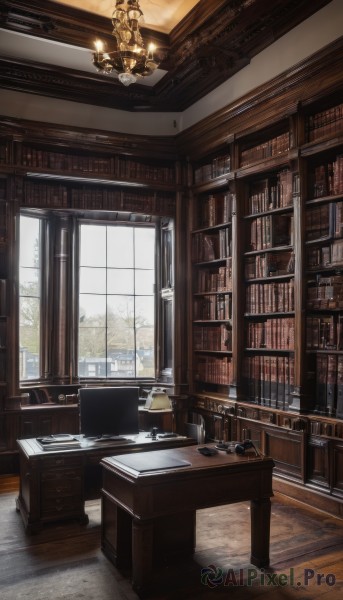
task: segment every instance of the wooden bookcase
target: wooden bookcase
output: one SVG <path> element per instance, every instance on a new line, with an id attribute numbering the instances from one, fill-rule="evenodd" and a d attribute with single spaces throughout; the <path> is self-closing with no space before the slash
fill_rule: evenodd
<path id="1" fill-rule="evenodd" d="M 189 302 L 192 334 L 190 347 L 192 410 L 204 416 L 208 440 L 253 438 L 275 461 L 276 489 L 300 498 L 305 488 L 312 503 L 340 515 L 343 498 L 343 242 L 343 111 L 342 96 L 331 89 L 330 93 L 297 104 L 286 114 L 269 115 L 259 126 L 256 116 L 246 120 L 245 127 L 228 136 L 230 151 L 230 172 L 213 179 L 213 172 L 198 166 L 214 164 L 223 152 L 223 141 L 219 139 L 217 154 L 213 147 L 212 135 L 209 154 L 193 162 L 194 178 L 190 203 L 190 267 L 192 285 Z M 220 337 L 223 326 L 216 316 L 216 297 L 224 293 L 230 300 L 230 312 L 224 326 L 228 336 Z M 218 246 L 218 231 L 229 231 L 230 258 L 213 255 L 212 248 Z M 216 199 L 226 196 L 232 200 L 227 213 L 218 221 L 208 216 L 216 213 Z M 221 269 L 231 272 L 222 289 L 214 290 Z M 224 386 L 216 362 L 226 357 Z M 229 347 L 224 350 L 219 342 L 228 339 Z M 218 346 L 212 347 L 211 336 L 216 338 Z"/>
<path id="2" fill-rule="evenodd" d="M 196 389 L 200 389 L 204 386 L 225 393 L 229 391 L 232 350 L 232 227 L 231 218 L 234 199 L 227 181 L 229 174 L 230 159 L 228 155 L 213 158 L 212 162 L 198 167 L 195 171 L 196 190 L 198 193 L 192 205 L 191 224 L 191 259 L 193 271 L 192 278 L 192 298 L 191 302 L 192 324 L 191 340 L 194 352 L 192 356 L 192 369 Z M 207 172 L 209 176 L 209 182 L 205 181 Z"/>

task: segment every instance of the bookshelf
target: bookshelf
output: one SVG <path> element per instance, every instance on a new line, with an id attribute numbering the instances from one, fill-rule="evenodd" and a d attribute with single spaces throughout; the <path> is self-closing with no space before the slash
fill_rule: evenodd
<path id="1" fill-rule="evenodd" d="M 66 147 L 62 149 L 56 148 L 40 143 L 30 144 L 14 141 L 13 146 L 13 153 L 9 153 L 7 145 L 0 146 L 0 162 L 8 163 L 8 156 L 13 155 L 15 166 L 39 173 L 49 173 L 59 175 L 67 174 L 77 176 L 115 179 L 123 183 L 128 180 L 138 182 L 145 182 L 173 186 L 175 182 L 175 165 L 172 161 L 160 160 L 151 161 L 109 152 L 105 153 L 99 151 L 90 153 L 88 149 Z"/>
<path id="2" fill-rule="evenodd" d="M 343 215 L 343 103 L 335 105 L 330 104 L 324 109 L 307 113 L 305 121 L 305 145 L 303 151 L 306 179 L 305 214 L 306 331 L 306 350 L 308 358 L 308 369 L 311 376 L 309 384 L 314 400 L 313 412 L 342 419 L 343 415 L 343 344 L 342 336 L 343 310 Z"/>
<path id="3" fill-rule="evenodd" d="M 330 92 L 293 105 L 286 114 L 280 109 L 277 117 L 273 100 L 255 116 L 251 111 L 243 126 L 239 116 L 234 115 L 230 124 L 230 171 L 217 180 L 213 178 L 214 132 L 208 133 L 208 156 L 200 157 L 206 148 L 196 151 L 197 160 L 193 162 L 194 178 L 190 203 L 190 242 L 192 286 L 189 305 L 192 340 L 190 348 L 192 411 L 204 417 L 208 440 L 253 439 L 275 460 L 276 489 L 300 499 L 304 489 L 315 506 L 323 508 L 326 501 L 335 515 L 339 513 L 342 499 L 343 377 L 343 106 L 340 93 L 333 92 L 331 83 Z M 228 378 L 225 386 L 208 357 L 212 348 L 224 353 L 222 326 L 217 318 L 215 289 L 218 296 L 224 289 L 230 296 L 230 344 Z M 229 259 L 218 255 L 218 227 L 230 231 L 230 279 L 228 288 L 215 261 Z M 225 215 L 224 223 L 215 220 L 216 211 L 211 208 L 211 198 L 228 192 L 232 197 L 231 216 Z M 225 135 L 218 129 L 218 155 Z"/>
<path id="4" fill-rule="evenodd" d="M 246 400 L 260 405 L 287 410 L 292 401 L 292 393 L 294 389 L 294 292 L 293 195 L 298 193 L 298 175 L 293 173 L 289 168 L 282 167 L 257 176 L 250 173 L 248 177 L 241 177 L 241 195 L 244 205 L 242 220 L 244 230 L 244 281 L 245 291 L 244 314 L 244 348 L 242 369 L 243 373 L 242 390 Z M 269 148 L 277 154 L 284 152 L 284 140 L 289 140 L 289 135 L 285 133 L 280 136 L 264 143 L 263 147 Z M 255 148 L 250 150 L 250 161 L 255 159 Z"/>
<path id="5" fill-rule="evenodd" d="M 195 177 L 200 193 L 194 200 L 192 206 L 191 261 L 193 272 L 192 289 L 192 370 L 194 374 L 195 388 L 199 390 L 207 389 L 227 393 L 231 382 L 232 330 L 232 217 L 234 198 L 226 179 L 222 177 L 230 165 L 230 156 L 225 155 L 216 157 L 206 164 L 196 168 Z M 201 189 L 207 171 L 211 184 L 209 189 Z"/>

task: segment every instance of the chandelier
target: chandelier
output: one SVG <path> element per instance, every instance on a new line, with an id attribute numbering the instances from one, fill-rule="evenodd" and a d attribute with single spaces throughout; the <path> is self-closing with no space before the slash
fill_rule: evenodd
<path id="1" fill-rule="evenodd" d="M 113 71 L 117 73 L 120 81 L 126 86 L 136 82 L 137 78 L 151 75 L 158 66 L 158 62 L 154 58 L 154 52 L 155 48 L 154 44 L 150 44 L 148 50 L 146 50 L 139 28 L 139 20 L 143 14 L 140 8 L 138 0 L 116 0 L 116 5 L 112 15 L 112 20 L 113 28 L 112 35 L 114 36 L 116 45 L 113 51 L 107 52 L 102 41 L 98 40 L 95 43 L 96 50 L 93 54 L 93 63 L 98 71 L 107 74 Z"/>

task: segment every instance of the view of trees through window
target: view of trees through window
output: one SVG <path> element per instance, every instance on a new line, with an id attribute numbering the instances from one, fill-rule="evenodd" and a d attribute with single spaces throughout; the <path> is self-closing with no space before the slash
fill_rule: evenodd
<path id="1" fill-rule="evenodd" d="M 80 236 L 79 341 L 79 376 L 84 377 L 109 377 L 113 378 L 134 377 L 154 377 L 155 371 L 154 360 L 155 290 L 155 229 L 151 227 L 82 224 Z"/>
<path id="2" fill-rule="evenodd" d="M 82 378 L 118 378 L 155 377 L 155 230 L 154 226 L 96 224 L 79 222 L 79 262 L 70 261 L 69 268 L 75 268 L 74 278 L 79 278 L 79 295 L 78 300 L 79 330 L 70 332 L 70 343 L 78 343 L 78 376 Z M 42 240 L 44 220 L 40 217 L 20 215 L 19 288 L 19 340 L 20 380 L 32 380 L 41 378 L 41 364 L 40 355 L 43 350 L 40 346 L 42 309 L 44 303 L 48 306 L 52 299 L 42 297 L 42 289 L 51 289 L 47 283 L 44 266 L 48 259 L 42 260 Z M 72 307 L 64 307 L 67 313 Z"/>

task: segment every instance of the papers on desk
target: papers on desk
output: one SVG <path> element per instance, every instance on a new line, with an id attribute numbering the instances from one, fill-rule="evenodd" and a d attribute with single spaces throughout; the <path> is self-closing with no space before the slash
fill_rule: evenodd
<path id="1" fill-rule="evenodd" d="M 38 443 L 42 449 L 47 451 L 62 450 L 70 449 L 75 448 L 81 448 L 81 443 L 78 437 L 68 434 L 57 434 L 53 435 L 36 438 Z"/>
<path id="2" fill-rule="evenodd" d="M 118 463 L 133 469 L 138 472 L 145 472 L 169 469 L 191 466 L 191 463 L 185 460 L 178 459 L 170 456 L 166 456 L 162 455 L 158 452 L 143 452 L 145 453 L 123 455 L 114 457 L 113 460 Z"/>

